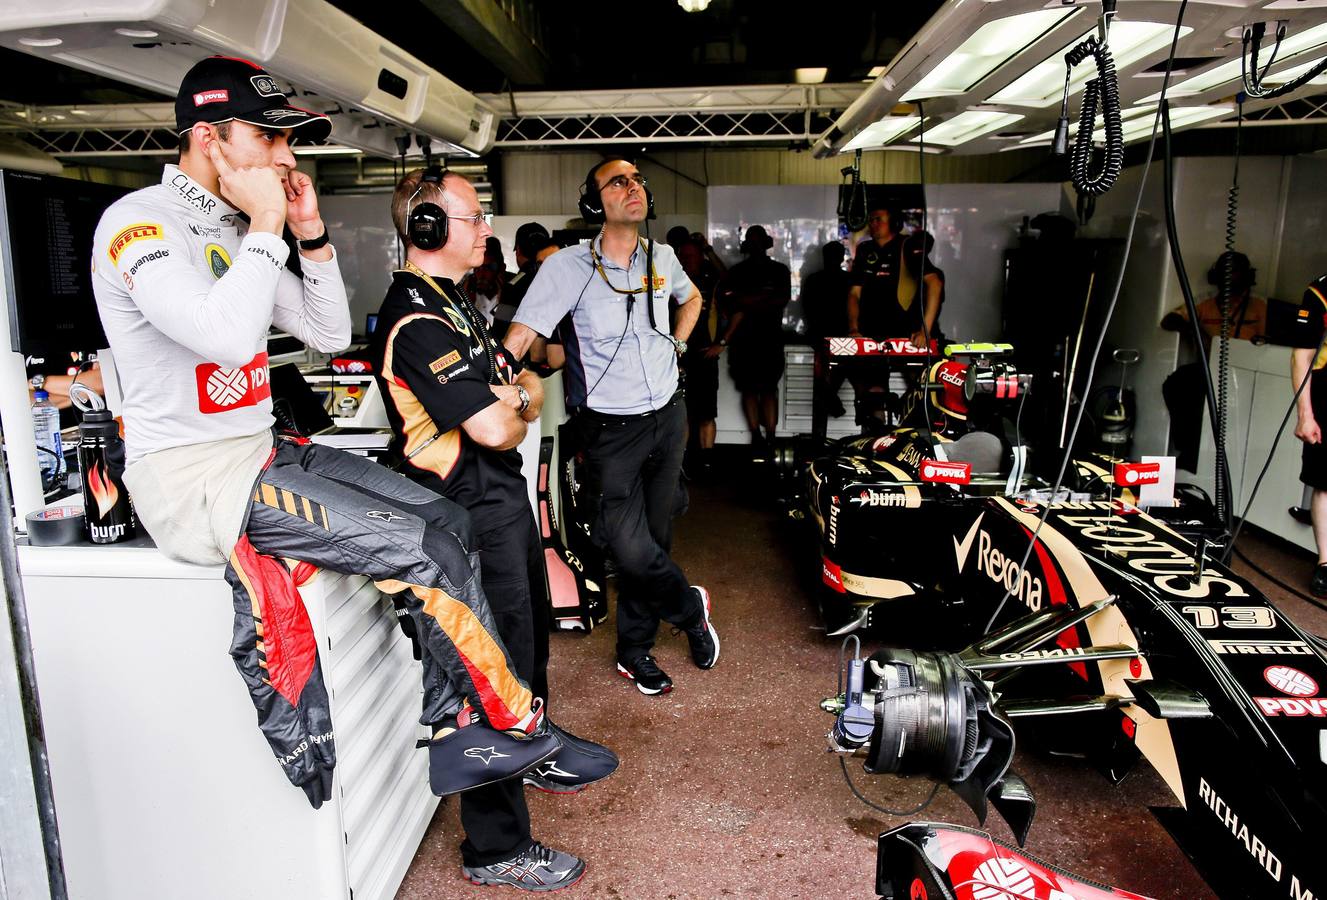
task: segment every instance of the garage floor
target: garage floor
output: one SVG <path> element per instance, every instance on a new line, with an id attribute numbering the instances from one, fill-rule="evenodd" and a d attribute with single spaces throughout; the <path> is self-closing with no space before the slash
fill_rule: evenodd
<path id="1" fill-rule="evenodd" d="M 727 476 L 692 486 L 690 513 L 678 520 L 675 556 L 693 580 L 710 588 L 723 647 L 718 667 L 703 673 L 690 664 L 685 639 L 662 629 L 655 656 L 676 683 L 672 694 L 646 698 L 614 673 L 612 618 L 588 637 L 559 634 L 552 639 L 552 714 L 563 727 L 617 749 L 623 762 L 616 776 L 575 796 L 558 797 L 527 790 L 537 839 L 584 857 L 589 867 L 583 882 L 559 896 L 632 898 L 803 897 L 872 897 L 876 834 L 904 821 L 871 811 L 850 794 L 836 760 L 822 749 L 831 718 L 816 707 L 819 700 L 833 693 L 839 645 L 826 639 L 789 553 L 787 532 L 775 513 L 766 487 Z M 1077 874 L 1157 898 L 1200 900 L 1214 896 L 1148 809 L 1174 800 L 1145 761 L 1117 787 L 1080 761 L 1047 757 L 1024 749 L 1014 764 L 1040 802 L 1026 849 Z M 461 879 L 456 803 L 440 806 L 398 897 L 437 898 L 487 893 L 515 897 L 514 889 L 476 889 Z M 1285 550 L 1251 534 L 1239 541 L 1245 553 L 1289 584 L 1306 584 L 1313 563 L 1306 553 Z M 864 794 L 885 807 L 911 808 L 928 794 L 929 784 L 866 776 L 857 762 L 848 767 Z M 1327 634 L 1327 614 L 1278 589 L 1237 561 L 1236 568 L 1268 592 L 1299 625 Z M 943 789 L 932 806 L 914 819 L 977 826 L 972 813 L 953 793 Z M 1002 820 L 992 815 L 986 825 L 996 836 L 1012 839 Z"/>

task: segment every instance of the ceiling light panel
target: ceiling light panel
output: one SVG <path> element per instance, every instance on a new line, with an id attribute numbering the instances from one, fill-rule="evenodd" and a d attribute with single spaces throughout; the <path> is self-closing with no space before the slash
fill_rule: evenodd
<path id="1" fill-rule="evenodd" d="M 1235 58 L 1172 86 L 1167 96 L 1191 96 L 1204 93 L 1214 88 L 1240 79 L 1242 70 L 1241 58 Z M 1327 43 L 1327 22 L 1294 34 L 1289 34 L 1282 43 L 1278 55 L 1278 64 L 1285 62 L 1297 54 L 1318 48 Z M 1270 40 L 1264 40 L 1260 49 L 1259 64 L 1265 66 L 1275 43 L 1273 35 Z M 1160 96 L 1158 92 L 1139 102 L 1156 102 Z M 1243 43 L 1235 44 L 1237 54 L 1243 52 Z"/>
<path id="2" fill-rule="evenodd" d="M 828 72 L 827 67 L 806 67 L 804 68 L 796 68 L 794 71 L 795 82 L 799 84 L 815 84 L 824 82 Z"/>
<path id="3" fill-rule="evenodd" d="M 966 93 L 991 73 L 1024 51 L 1080 11 L 1078 7 L 1067 9 L 1038 10 L 1007 17 L 987 23 L 979 28 L 952 53 L 938 64 L 902 97 L 905 101 Z"/>
<path id="4" fill-rule="evenodd" d="M 1322 63 L 1327 57 L 1319 57 L 1307 63 L 1266 76 L 1265 82 L 1275 85 L 1285 84 L 1306 73 L 1314 67 Z M 1322 85 L 1327 84 L 1327 72 L 1307 81 L 1308 84 Z"/>
<path id="5" fill-rule="evenodd" d="M 927 144 L 938 144 L 950 147 L 957 146 L 997 130 L 1024 118 L 1023 114 L 1017 114 L 983 110 L 969 110 L 925 131 L 924 139 Z M 921 136 L 911 139 L 911 143 L 921 143 Z"/>
<path id="6" fill-rule="evenodd" d="M 843 152 L 861 149 L 868 149 L 886 145 L 914 129 L 921 123 L 917 116 L 888 116 L 869 125 L 851 139 L 843 148 Z"/>
<path id="7" fill-rule="evenodd" d="M 987 102 L 1038 108 L 1043 108 L 1059 102 L 1063 95 L 1065 76 L 1064 54 L 1088 34 L 1084 34 L 1065 45 L 1001 90 L 989 97 Z M 1167 46 L 1175 33 L 1172 25 L 1148 22 L 1115 21 L 1110 28 L 1109 45 L 1117 69 L 1122 69 Z M 1070 94 L 1080 92 L 1088 80 L 1097 77 L 1096 66 L 1085 63 L 1075 68 L 1070 81 Z M 1180 29 L 1182 38 L 1192 32 L 1192 28 L 1185 26 Z"/>

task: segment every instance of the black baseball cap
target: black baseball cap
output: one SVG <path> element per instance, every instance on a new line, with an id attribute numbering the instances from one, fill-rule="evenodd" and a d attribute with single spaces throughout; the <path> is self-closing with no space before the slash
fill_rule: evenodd
<path id="1" fill-rule="evenodd" d="M 177 134 L 183 134 L 199 121 L 214 124 L 232 121 L 241 121 L 261 128 L 300 129 L 299 136 L 307 141 L 323 141 L 331 134 L 331 120 L 326 116 L 290 105 L 276 80 L 257 64 L 236 57 L 212 56 L 199 62 L 186 73 L 180 85 L 175 104 Z"/>
<path id="2" fill-rule="evenodd" d="M 532 259 L 539 250 L 547 246 L 551 239 L 548 231 L 542 224 L 535 222 L 528 222 L 521 225 L 516 231 L 514 242 L 517 249 L 528 259 Z"/>

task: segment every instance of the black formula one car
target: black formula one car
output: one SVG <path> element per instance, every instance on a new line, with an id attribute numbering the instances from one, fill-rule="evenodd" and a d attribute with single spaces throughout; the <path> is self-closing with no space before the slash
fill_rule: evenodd
<path id="1" fill-rule="evenodd" d="M 1071 486 L 1052 495 L 1044 479 L 1017 472 L 1018 455 L 1000 430 L 976 431 L 972 406 L 959 410 L 934 386 L 948 435 L 903 428 L 881 437 L 852 439 L 809 466 L 806 502 L 820 534 L 824 583 L 829 596 L 842 598 L 839 630 L 880 631 L 896 646 L 851 663 L 845 691 L 825 704 L 838 718 L 829 738 L 833 749 L 863 757 L 869 773 L 922 774 L 951 786 L 984 822 L 989 803 L 1008 821 L 1021 845 L 1036 805 L 1026 785 L 1009 770 L 1017 733 L 1053 742 L 1070 741 L 1108 777 L 1119 781 L 1140 757 L 1147 757 L 1180 804 L 1165 823 L 1221 897 L 1325 900 L 1327 891 L 1327 646 L 1286 618 L 1252 585 L 1211 558 L 1213 527 L 1185 508 L 1141 510 L 1132 487 L 1154 476 L 1151 468 L 1089 457 L 1072 466 Z M 876 892 L 909 900 L 1063 900 L 1137 895 L 1078 879 L 975 831 L 946 825 L 913 822 L 880 837 Z M 1017 374 L 983 362 L 927 372 L 963 381 L 968 402 L 981 394 L 981 379 L 1009 384 Z"/>

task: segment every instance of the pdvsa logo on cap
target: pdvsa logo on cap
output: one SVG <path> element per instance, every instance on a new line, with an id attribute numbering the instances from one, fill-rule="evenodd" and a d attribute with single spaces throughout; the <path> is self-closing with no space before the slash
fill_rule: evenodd
<path id="1" fill-rule="evenodd" d="M 272 77 L 264 74 L 265 75 L 255 75 L 250 78 L 251 83 L 259 95 L 265 97 L 280 96 L 284 96 L 284 92 L 280 88 Z"/>
<path id="2" fill-rule="evenodd" d="M 221 89 L 200 92 L 193 95 L 193 100 L 196 108 L 208 104 L 229 101 L 229 90 Z"/>

